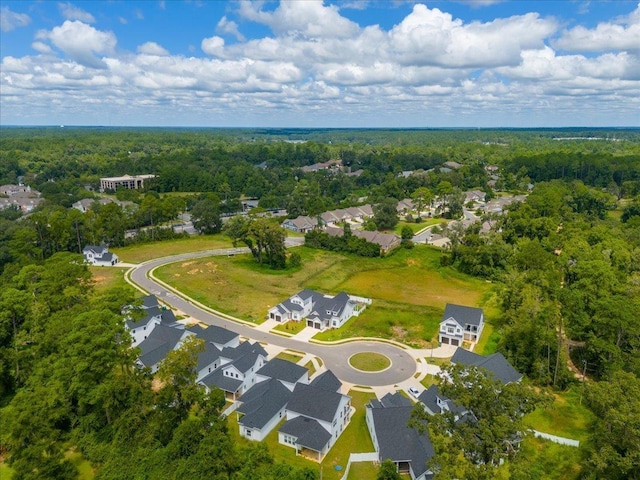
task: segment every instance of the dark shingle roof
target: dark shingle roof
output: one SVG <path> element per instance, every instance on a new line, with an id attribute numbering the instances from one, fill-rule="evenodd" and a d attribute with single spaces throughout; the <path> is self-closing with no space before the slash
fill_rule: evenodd
<path id="1" fill-rule="evenodd" d="M 456 404 L 450 399 L 441 394 L 437 385 L 431 385 L 428 389 L 422 392 L 418 398 L 418 400 L 428 408 L 428 410 L 434 414 L 438 414 L 447 409 L 456 414 L 464 414 L 467 410 L 463 407 Z M 444 401 L 445 406 L 440 406 Z"/>
<path id="2" fill-rule="evenodd" d="M 407 398 L 398 392 L 394 393 L 395 394 L 388 393 L 380 399 L 380 402 L 383 407 L 401 407 L 412 406 L 412 402 Z"/>
<path id="3" fill-rule="evenodd" d="M 142 298 L 142 304 L 143 308 L 159 307 L 159 303 L 157 298 L 155 295 L 149 294 L 151 295 L 147 295 Z"/>
<path id="4" fill-rule="evenodd" d="M 453 304 L 447 304 L 442 319 L 444 321 L 452 317 L 461 325 L 464 326 L 467 324 L 479 326 L 483 314 L 483 310 L 479 308 L 464 306 Z"/>
<path id="5" fill-rule="evenodd" d="M 474 366 L 485 369 L 489 372 L 498 380 L 505 384 L 518 381 L 523 377 L 506 359 L 501 353 L 496 353 L 486 357 L 468 351 L 458 347 L 451 359 L 451 363 L 457 364 L 458 363 L 468 366 Z"/>
<path id="6" fill-rule="evenodd" d="M 297 443 L 300 445 L 316 451 L 321 451 L 331 438 L 331 434 L 320 425 L 316 420 L 301 416 L 295 418 L 284 423 L 278 431 L 286 434 L 291 435 L 297 438 Z"/>
<path id="7" fill-rule="evenodd" d="M 390 459 L 396 462 L 410 462 L 415 477 L 419 477 L 423 473 L 428 470 L 427 462 L 435 453 L 429 437 L 427 433 L 421 435 L 413 428 L 407 427 L 413 407 L 372 408 L 372 415 L 374 427 L 379 447 L 380 460 Z"/>
<path id="8" fill-rule="evenodd" d="M 244 402 L 236 410 L 244 415 L 238 422 L 239 424 L 249 428 L 256 428 L 261 429 L 281 410 L 285 407 L 291 395 L 291 393 L 283 384 L 276 380 L 271 379 L 255 385 L 241 396 L 240 402 Z"/>
<path id="9" fill-rule="evenodd" d="M 338 378 L 334 375 L 332 371 L 328 370 L 321 374 L 316 377 L 310 384 L 315 387 L 325 390 L 333 392 L 337 392 L 342 386 L 342 384 Z"/>
<path id="10" fill-rule="evenodd" d="M 266 363 L 257 373 L 264 376 L 290 383 L 295 383 L 309 371 L 307 369 L 292 362 L 285 360 L 276 358 Z"/>
<path id="11" fill-rule="evenodd" d="M 221 356 L 227 358 L 231 360 L 235 360 L 248 353 L 254 353 L 262 355 L 266 358 L 267 354 L 263 347 L 257 342 L 253 343 L 246 341 L 239 344 L 238 347 L 226 347 L 222 349 Z"/>
<path id="12" fill-rule="evenodd" d="M 294 388 L 292 397 L 287 407 L 288 410 L 309 417 L 330 422 L 333 420 L 341 401 L 344 396 L 336 392 L 333 392 L 310 385 L 302 384 L 298 383 Z"/>
<path id="13" fill-rule="evenodd" d="M 204 349 L 198 356 L 196 368 L 197 372 L 202 369 L 215 362 L 220 356 L 220 350 L 212 344 L 205 342 Z"/>
<path id="14" fill-rule="evenodd" d="M 223 370 L 220 368 L 210 374 L 204 377 L 200 382 L 210 388 L 217 387 L 227 392 L 236 393 L 242 384 L 242 381 L 238 379 L 227 377 L 223 375 Z"/>
<path id="15" fill-rule="evenodd" d="M 225 328 L 211 325 L 206 328 L 202 328 L 200 325 L 196 325 L 188 328 L 201 338 L 208 342 L 217 343 L 215 344 L 223 345 L 233 340 L 238 337 L 238 334 Z"/>
<path id="16" fill-rule="evenodd" d="M 252 367 L 255 365 L 259 355 L 253 352 L 250 352 L 234 360 L 230 365 L 232 365 L 238 370 L 244 374 Z"/>
<path id="17" fill-rule="evenodd" d="M 184 330 L 159 324 L 151 332 L 148 337 L 139 344 L 140 354 L 139 360 L 143 365 L 151 367 L 164 359 L 168 352 L 174 349 L 184 333 Z"/>

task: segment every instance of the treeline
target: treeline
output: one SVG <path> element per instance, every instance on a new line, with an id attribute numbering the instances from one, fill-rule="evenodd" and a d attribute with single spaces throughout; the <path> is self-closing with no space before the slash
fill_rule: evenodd
<path id="1" fill-rule="evenodd" d="M 99 295 L 92 290 L 90 273 L 78 254 L 58 253 L 38 265 L 25 265 L 3 285 L 0 294 L 0 395 L 3 403 L 0 448 L 3 458 L 15 472 L 15 478 L 69 479 L 78 477 L 77 469 L 67 456 L 75 448 L 94 466 L 96 479 L 147 478 L 160 479 L 193 478 L 300 480 L 317 478 L 317 472 L 275 463 L 264 445 L 257 444 L 246 447 L 236 444 L 220 414 L 225 403 L 223 393 L 217 389 L 208 395 L 195 382 L 197 355 L 203 348 L 201 341 L 187 341 L 181 349 L 168 354 L 156 377 L 134 366 L 138 350 L 130 348 L 131 340 L 122 320 L 122 306 L 134 302 L 130 290 L 112 289 Z"/>
<path id="2" fill-rule="evenodd" d="M 364 257 L 380 257 L 380 246 L 353 235 L 347 225 L 342 236 L 332 236 L 320 230 L 313 230 L 305 234 L 305 245 L 312 248 L 324 249 L 331 251 L 352 253 Z"/>

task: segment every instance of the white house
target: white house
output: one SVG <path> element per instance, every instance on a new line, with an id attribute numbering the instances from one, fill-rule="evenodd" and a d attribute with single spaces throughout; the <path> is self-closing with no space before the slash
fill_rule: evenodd
<path id="1" fill-rule="evenodd" d="M 112 266 L 119 262 L 119 258 L 116 254 L 110 253 L 105 245 L 96 246 L 88 245 L 83 248 L 83 254 L 86 262 L 92 265 L 99 266 Z"/>
<path id="2" fill-rule="evenodd" d="M 443 344 L 449 344 L 455 346 L 461 346 L 463 341 L 476 343 L 480 337 L 484 326 L 484 318 L 483 309 L 452 304 L 447 304 L 439 328 L 439 342 Z"/>
<path id="3" fill-rule="evenodd" d="M 350 403 L 351 397 L 330 390 L 326 390 L 313 384 L 307 385 L 299 383 L 295 387 L 286 409 L 286 421 L 280 428 L 278 432 L 279 443 L 294 448 L 297 454 L 301 454 L 319 462 L 320 462 L 337 440 L 349 423 L 353 410 Z"/>
<path id="4" fill-rule="evenodd" d="M 326 296 L 312 290 L 305 289 L 269 310 L 267 317 L 283 324 L 289 320 L 298 321 L 305 319 L 308 326 L 321 330 L 328 328 L 339 328 L 350 318 L 360 314 L 372 300 L 360 297 L 352 297 L 343 292 L 334 297 Z"/>

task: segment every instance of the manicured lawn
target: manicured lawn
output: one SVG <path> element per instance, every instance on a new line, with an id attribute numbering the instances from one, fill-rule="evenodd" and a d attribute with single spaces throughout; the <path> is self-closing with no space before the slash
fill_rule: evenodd
<path id="1" fill-rule="evenodd" d="M 498 342 L 500 338 L 500 334 L 495 330 L 493 325 L 489 323 L 485 323 L 485 325 L 479 341 L 474 349 L 474 352 L 480 354 L 485 355 L 489 355 L 495 353 L 497 349 Z"/>
<path id="2" fill-rule="evenodd" d="M 122 262 L 131 263 L 139 263 L 156 258 L 172 255 L 211 249 L 226 248 L 232 248 L 231 240 L 227 237 L 221 234 L 212 235 L 194 236 L 193 237 L 136 245 L 120 248 L 110 249 L 116 253 Z"/>
<path id="3" fill-rule="evenodd" d="M 356 462 L 352 463 L 349 471 L 348 480 L 356 480 L 371 479 L 375 479 L 378 473 L 379 468 L 372 462 Z"/>
<path id="4" fill-rule="evenodd" d="M 135 290 L 132 286 L 125 281 L 124 274 L 127 269 L 125 268 L 105 267 L 93 266 L 88 268 L 90 269 L 95 286 L 96 293 L 100 293 L 114 287 L 125 287 Z"/>
<path id="5" fill-rule="evenodd" d="M 421 230 L 429 226 L 447 222 L 447 220 L 439 218 L 423 218 L 422 222 L 419 223 L 402 221 L 398 222 L 398 223 L 394 229 L 394 233 L 401 235 L 402 229 L 405 226 L 409 226 L 415 234 Z"/>
<path id="6" fill-rule="evenodd" d="M 434 375 L 428 374 L 419 382 L 426 388 L 427 388 L 431 386 L 432 385 L 437 383 L 437 379 Z"/>
<path id="7" fill-rule="evenodd" d="M 304 366 L 308 371 L 308 376 L 311 377 L 315 374 L 316 370 L 316 369 L 312 361 L 308 361 Z"/>
<path id="8" fill-rule="evenodd" d="M 306 323 L 302 321 L 290 321 L 283 324 L 278 325 L 272 330 L 274 330 L 294 335 L 302 331 L 306 327 Z"/>
<path id="9" fill-rule="evenodd" d="M 280 359 L 289 361 L 297 364 L 302 358 L 302 356 L 289 353 L 285 352 L 281 352 L 275 357 Z"/>
<path id="10" fill-rule="evenodd" d="M 336 294 L 341 291 L 374 299 L 373 303 L 358 317 L 352 319 L 339 329 L 321 333 L 315 337 L 325 341 L 359 336 L 382 337 L 396 340 L 421 348 L 434 337 L 446 302 L 478 306 L 492 285 L 483 281 L 458 273 L 452 268 L 439 266 L 440 250 L 425 246 L 418 246 L 412 250 L 400 249 L 388 258 L 366 258 L 301 247 L 293 249 L 302 256 L 302 267 L 277 272 L 258 265 L 249 254 L 232 257 L 212 257 L 167 265 L 156 270 L 156 277 L 174 286 L 199 302 L 228 314 L 257 323 L 264 321 L 268 309 L 304 288 L 310 288 L 328 294 Z"/>
<path id="11" fill-rule="evenodd" d="M 374 372 L 383 370 L 389 367 L 391 363 L 390 359 L 384 355 L 372 352 L 362 352 L 354 355 L 349 358 L 349 364 L 353 367 L 360 370 L 370 372 Z"/>
<path id="12" fill-rule="evenodd" d="M 538 409 L 524 417 L 525 423 L 532 428 L 542 432 L 573 439 L 583 442 L 589 438 L 590 430 L 590 424 L 593 419 L 593 414 L 584 404 L 580 405 L 580 390 L 581 386 L 576 386 L 565 392 L 554 394 L 554 401 L 552 405 L 544 409 Z"/>

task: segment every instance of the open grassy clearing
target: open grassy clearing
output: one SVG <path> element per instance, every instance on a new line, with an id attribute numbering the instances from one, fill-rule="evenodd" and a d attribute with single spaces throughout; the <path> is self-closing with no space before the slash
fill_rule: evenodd
<path id="1" fill-rule="evenodd" d="M 132 286 L 125 281 L 124 275 L 128 268 L 90 266 L 89 269 L 92 275 L 96 292 L 101 293 L 112 288 L 119 287 L 125 287 L 135 290 Z"/>
<path id="2" fill-rule="evenodd" d="M 590 425 L 593 420 L 593 414 L 584 404 L 580 404 L 580 392 L 581 386 L 574 386 L 566 392 L 554 393 L 554 401 L 552 405 L 544 409 L 538 409 L 524 417 L 525 423 L 532 428 L 542 432 L 573 439 L 583 442 L 589 438 L 590 430 Z"/>
<path id="3" fill-rule="evenodd" d="M 351 356 L 348 361 L 351 366 L 362 371 L 373 372 L 384 370 L 391 365 L 390 359 L 384 355 L 372 352 L 362 352 Z"/>
<path id="4" fill-rule="evenodd" d="M 276 426 L 267 437 L 265 441 L 276 463 L 285 462 L 294 466 L 311 468 L 319 473 L 322 466 L 323 480 L 339 480 L 345 471 L 338 472 L 334 468 L 337 464 L 346 467 L 350 453 L 373 452 L 373 446 L 366 426 L 364 405 L 371 399 L 375 398 L 375 394 L 355 391 L 350 391 L 349 394 L 352 398 L 351 404 L 356 410 L 347 428 L 333 446 L 321 464 L 296 455 L 294 448 L 278 444 L 278 430 L 285 420 Z M 251 441 L 239 436 L 237 420 L 235 414 L 228 417 L 229 432 L 236 442 L 242 444 Z"/>
<path id="5" fill-rule="evenodd" d="M 480 304 L 489 291 L 491 284 L 459 273 L 452 268 L 439 266 L 440 251 L 431 247 L 419 246 L 411 250 L 401 249 L 388 258 L 366 258 L 300 247 L 294 249 L 302 256 L 302 267 L 292 270 L 274 271 L 256 264 L 250 255 L 240 255 L 233 257 L 212 257 L 167 265 L 156 270 L 156 276 L 203 304 L 234 316 L 257 323 L 263 322 L 269 309 L 305 287 L 334 295 L 344 290 L 351 294 L 372 298 L 374 302 L 360 316 L 352 319 L 342 328 L 321 333 L 315 337 L 322 340 L 334 340 L 359 336 L 384 337 L 419 347 L 425 346 L 435 335 L 445 304 L 449 302 L 474 306 Z"/>
<path id="6" fill-rule="evenodd" d="M 582 467 L 584 462 L 582 449 L 558 444 L 548 441 L 536 438 L 527 438 L 521 443 L 520 452 L 520 460 L 522 467 L 527 473 L 526 478 L 532 479 L 549 480 L 576 480 L 581 477 Z"/>
<path id="7" fill-rule="evenodd" d="M 139 263 L 161 257 L 178 254 L 220 248 L 232 248 L 231 240 L 227 237 L 221 234 L 214 235 L 201 235 L 173 240 L 135 245 L 119 248 L 112 249 L 118 256 L 122 262 L 131 263 Z"/>

